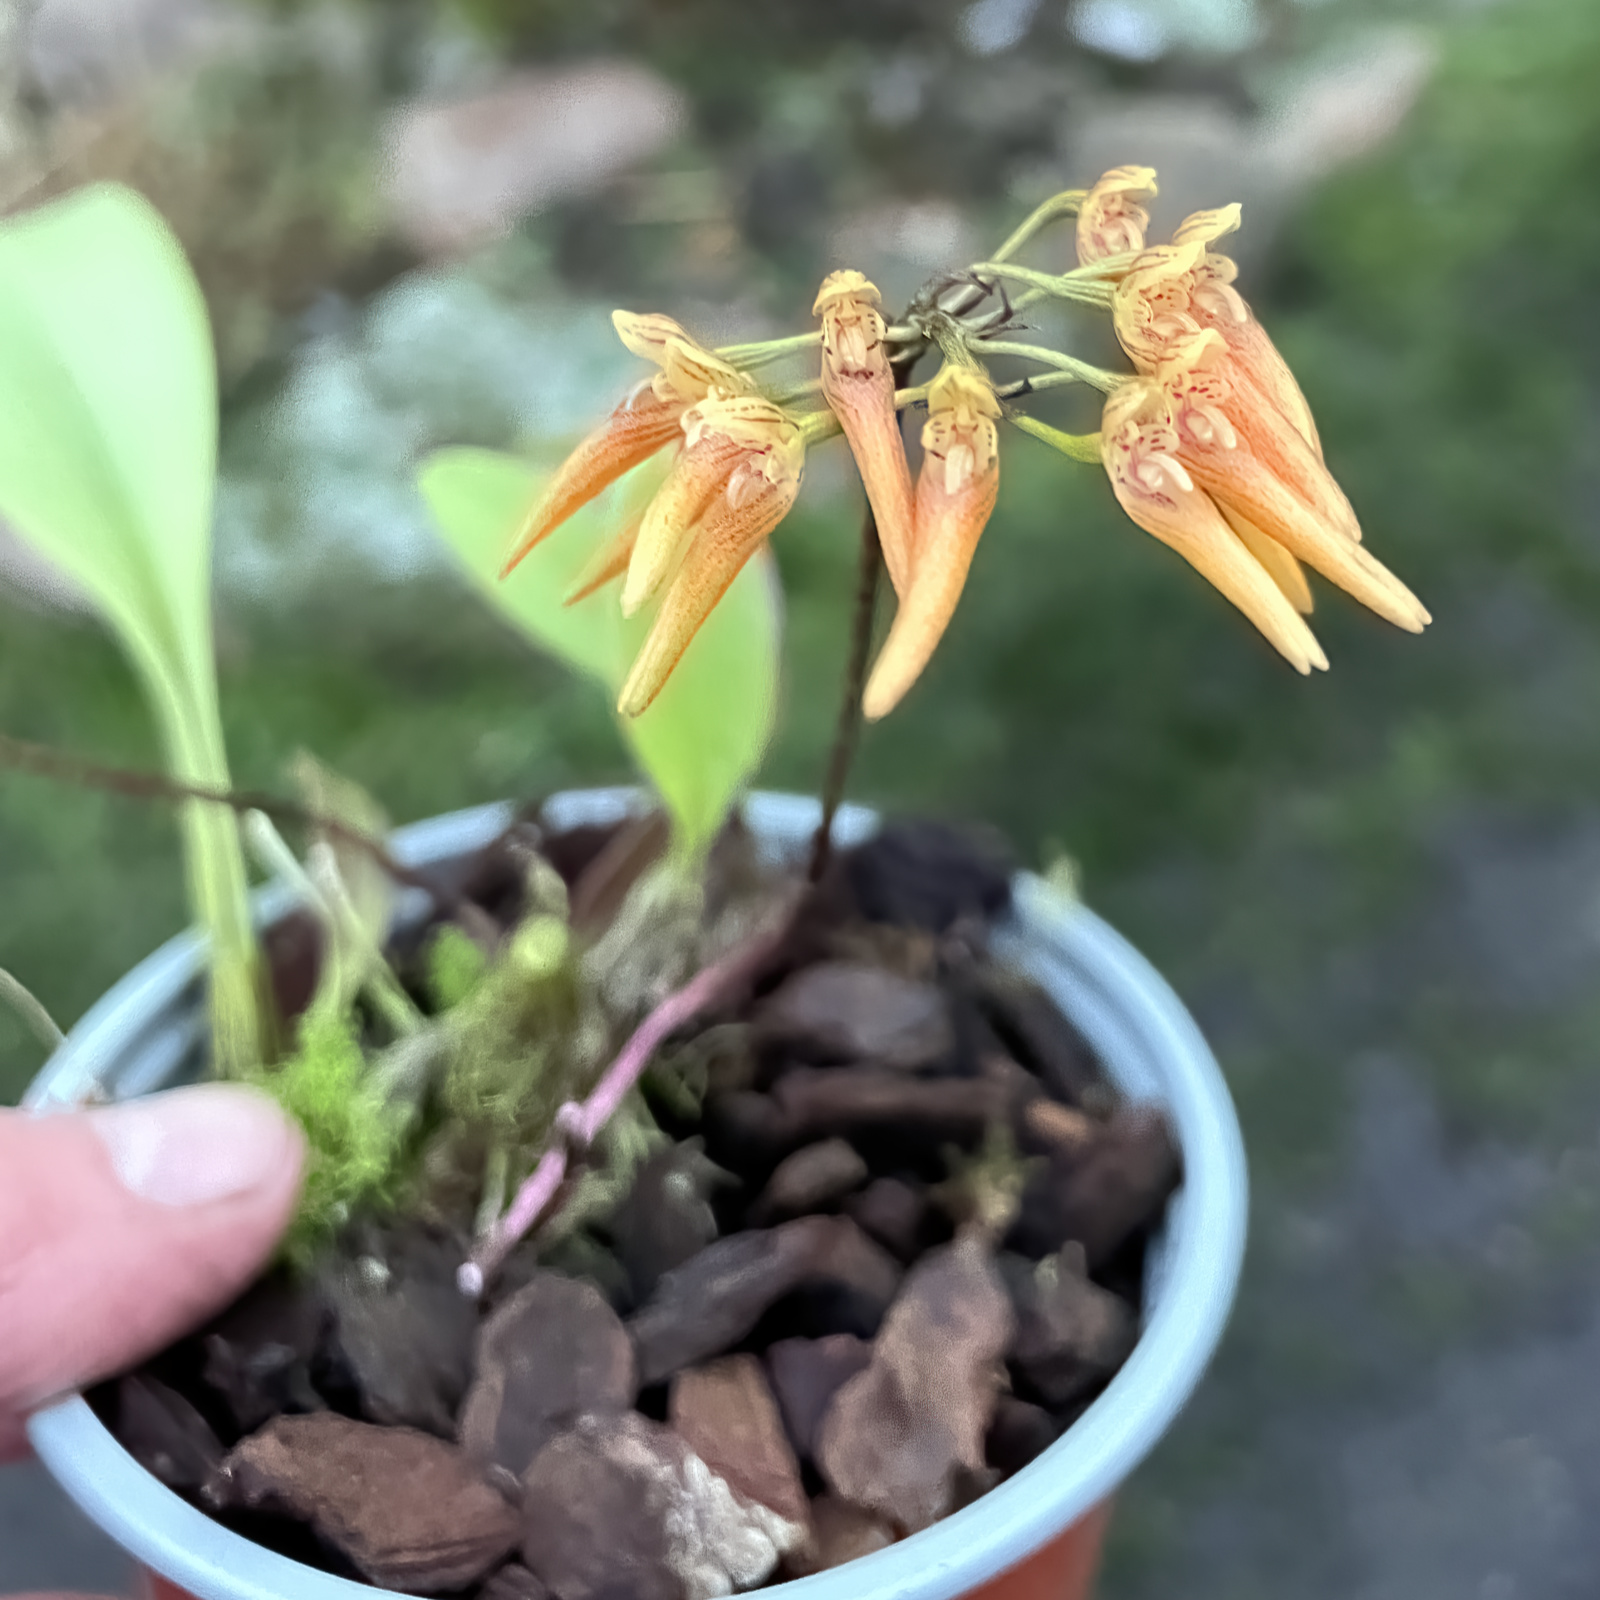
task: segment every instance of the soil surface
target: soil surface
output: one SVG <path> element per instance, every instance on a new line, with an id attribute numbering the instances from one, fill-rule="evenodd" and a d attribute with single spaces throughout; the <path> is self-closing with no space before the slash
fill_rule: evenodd
<path id="1" fill-rule="evenodd" d="M 1176 1147 L 1157 1112 L 1120 1103 L 1089 1048 L 1043 991 L 989 959 L 988 931 L 1009 908 L 1009 865 L 989 845 L 940 826 L 915 823 L 838 857 L 755 977 L 667 1045 L 641 1085 L 660 1138 L 619 1197 L 574 1228 L 560 1225 L 579 1175 L 474 1302 L 455 1287 L 471 1230 L 442 1215 L 357 1217 L 312 1272 L 272 1271 L 209 1325 L 90 1397 L 130 1452 L 162 1481 L 241 1533 L 311 1564 L 392 1589 L 513 1600 L 698 1600 L 822 1570 L 891 1544 L 965 1505 L 1048 1448 L 1114 1375 L 1137 1340 L 1144 1250 L 1180 1177 Z M 646 831 L 539 835 L 522 826 L 455 874 L 441 903 L 479 938 L 506 935 L 521 915 L 519 854 L 538 849 L 597 931 L 651 855 Z M 305 944 L 288 929 L 271 944 L 286 1010 L 307 993 Z M 749 871 L 738 839 L 713 859 L 713 873 Z M 396 945 L 401 971 L 421 939 Z"/>

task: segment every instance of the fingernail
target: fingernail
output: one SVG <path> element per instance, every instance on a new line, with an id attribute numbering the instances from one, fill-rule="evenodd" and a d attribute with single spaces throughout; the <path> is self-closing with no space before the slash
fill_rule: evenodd
<path id="1" fill-rule="evenodd" d="M 258 1091 L 234 1085 L 210 1084 L 175 1090 L 88 1113 L 89 1122 L 106 1147 L 118 1179 L 129 1192 L 142 1199 L 173 1207 L 200 1206 L 242 1196 L 300 1163 L 300 1135 L 274 1102 Z"/>

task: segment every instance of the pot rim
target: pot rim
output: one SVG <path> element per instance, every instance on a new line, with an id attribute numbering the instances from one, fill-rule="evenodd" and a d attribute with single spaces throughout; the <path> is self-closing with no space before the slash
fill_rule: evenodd
<path id="1" fill-rule="evenodd" d="M 1027 872 L 1014 879 L 1015 917 L 996 939 L 998 953 L 1049 987 L 1128 1097 L 1164 1105 L 1182 1152 L 1184 1174 L 1148 1268 L 1144 1327 L 1129 1360 L 1083 1414 L 1037 1459 L 970 1505 L 909 1538 L 838 1568 L 765 1589 L 771 1600 L 952 1600 L 1026 1559 L 1113 1492 L 1149 1452 L 1188 1400 L 1216 1349 L 1236 1292 L 1246 1238 L 1247 1180 L 1241 1135 L 1222 1073 L 1192 1018 L 1157 970 L 1107 923 Z M 84 1512 L 149 1568 L 204 1600 L 371 1600 L 373 1587 L 305 1566 L 221 1526 L 144 1471 L 75 1393 L 34 1414 L 27 1429 L 37 1455 Z M 204 939 L 192 929 L 170 940 L 119 980 L 79 1021 L 31 1085 L 21 1104 L 35 1112 L 69 1105 L 143 1044 L 137 1081 L 118 1083 L 126 1094 L 147 1092 L 164 1082 L 193 1047 L 199 1026 L 173 1028 L 168 1013 L 199 982 Z M 390 845 L 399 860 L 417 865 L 467 852 L 501 832 L 515 813 L 508 803 L 440 815 L 395 831 Z M 774 856 L 789 857 L 807 841 L 821 814 L 816 799 L 757 791 L 744 801 L 746 822 Z M 554 825 L 614 819 L 640 804 L 640 790 L 615 788 L 564 792 L 551 798 L 541 814 Z M 864 807 L 845 806 L 838 815 L 835 839 L 848 845 L 872 834 L 878 817 Z M 292 904 L 287 893 L 268 888 L 255 897 L 258 919 L 269 922 Z"/>

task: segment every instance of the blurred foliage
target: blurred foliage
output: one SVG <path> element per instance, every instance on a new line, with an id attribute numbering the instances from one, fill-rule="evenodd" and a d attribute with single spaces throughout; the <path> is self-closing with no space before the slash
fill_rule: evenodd
<path id="1" fill-rule="evenodd" d="M 225 389 L 265 359 L 283 354 L 296 333 L 296 319 L 324 295 L 365 293 L 414 261 L 392 236 L 380 186 L 381 152 L 374 134 L 388 97 L 399 87 L 392 30 L 341 28 L 332 14 L 313 27 L 292 18 L 261 28 L 245 50 L 224 50 L 176 84 L 165 76 L 117 97 L 108 106 L 62 116 L 48 141 L 49 158 L 40 178 L 11 202 L 25 206 L 97 179 L 125 182 L 148 197 L 181 239 L 211 308 Z"/>
<path id="2" fill-rule="evenodd" d="M 619 612 L 615 583 L 608 583 L 575 605 L 567 599 L 620 529 L 636 518 L 661 479 L 654 468 L 635 471 L 524 556 L 513 574 L 502 573 L 506 556 L 543 480 L 519 458 L 489 451 L 456 449 L 433 454 L 417 479 L 440 534 L 487 603 L 521 630 L 532 644 L 602 684 L 611 697 L 619 693 L 659 611 L 655 605 L 628 621 Z M 781 601 L 771 560 L 763 554 L 746 564 L 707 618 L 653 704 L 637 717 L 618 717 L 618 730 L 672 819 L 675 854 L 693 870 L 723 828 L 736 797 L 747 788 L 772 739 L 781 634 Z"/>

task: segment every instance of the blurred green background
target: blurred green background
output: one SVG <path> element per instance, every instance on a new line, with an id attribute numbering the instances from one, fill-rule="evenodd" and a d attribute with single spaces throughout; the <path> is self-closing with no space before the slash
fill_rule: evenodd
<path id="1" fill-rule="evenodd" d="M 613 303 L 667 311 L 718 339 L 803 326 L 820 272 L 856 263 L 901 298 L 932 271 L 978 257 L 1034 199 L 1129 160 L 1162 169 L 1158 230 L 1196 207 L 1243 199 L 1242 286 L 1300 376 L 1371 548 L 1426 600 L 1436 622 L 1418 641 L 1322 590 L 1315 623 L 1334 670 L 1301 682 L 1176 559 L 1121 519 L 1102 476 L 1007 433 L 1001 498 L 954 626 L 907 705 L 865 738 L 853 788 L 864 801 L 1000 823 L 1026 862 L 1075 861 L 1087 898 L 1159 962 L 1203 1022 L 1234 1088 L 1253 1161 L 1253 1239 L 1230 1337 L 1198 1401 L 1121 1497 L 1102 1594 L 1516 1600 L 1600 1592 L 1600 735 L 1600 9 L 1589 0 L 1303 5 L 1232 0 L 497 0 L 241 5 L 182 0 L 0 4 L 0 181 L 13 209 L 93 175 L 121 176 L 152 195 L 195 255 L 218 328 L 226 407 L 218 534 L 219 649 L 236 779 L 276 787 L 300 745 L 371 786 L 397 819 L 626 774 L 599 696 L 528 654 L 439 563 L 409 475 L 426 448 L 465 441 L 551 455 L 633 376 L 604 319 Z M 65 1023 L 184 920 L 174 826 L 165 812 L 0 772 L 0 956 Z M 0 544 L 0 729 L 118 762 L 154 764 L 152 734 L 128 673 L 103 634 L 15 544 Z M 848 620 L 858 491 L 835 459 L 774 541 L 789 591 L 785 719 L 763 781 L 811 790 L 825 762 Z M 0 1014 L 0 1099 L 19 1094 L 40 1052 Z M 73 1576 L 40 1552 L 20 1573 L 41 1587 Z"/>

